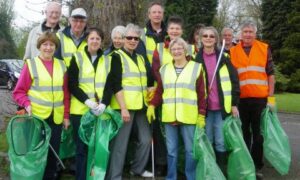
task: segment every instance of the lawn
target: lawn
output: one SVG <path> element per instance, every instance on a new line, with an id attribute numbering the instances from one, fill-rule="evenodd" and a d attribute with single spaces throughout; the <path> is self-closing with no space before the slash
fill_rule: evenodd
<path id="1" fill-rule="evenodd" d="M 300 94 L 286 93 L 283 93 L 279 94 L 275 94 L 276 100 L 278 111 L 283 112 L 287 112 L 292 113 L 292 112 L 296 113 L 300 113 Z"/>

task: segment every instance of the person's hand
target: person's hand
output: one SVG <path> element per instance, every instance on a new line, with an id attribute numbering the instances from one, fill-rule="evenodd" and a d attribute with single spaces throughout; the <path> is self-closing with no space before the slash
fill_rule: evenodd
<path id="1" fill-rule="evenodd" d="M 97 116 L 101 115 L 104 111 L 106 107 L 106 105 L 102 103 L 100 103 L 96 108 L 91 110 L 93 114 Z"/>
<path id="2" fill-rule="evenodd" d="M 152 121 L 155 120 L 155 107 L 153 105 L 149 105 L 147 109 L 147 112 L 146 115 L 149 123 L 150 125 Z"/>
<path id="3" fill-rule="evenodd" d="M 130 120 L 130 115 L 128 110 L 126 109 L 121 109 L 121 115 L 124 122 L 129 122 Z"/>
<path id="4" fill-rule="evenodd" d="M 30 104 L 29 106 L 25 107 L 25 109 L 28 115 L 31 116 L 32 114 L 32 109 Z"/>
<path id="5" fill-rule="evenodd" d="M 198 114 L 197 123 L 196 121 L 197 124 L 196 125 L 201 128 L 204 128 L 205 126 L 205 116 L 201 114 Z"/>
<path id="6" fill-rule="evenodd" d="M 269 96 L 267 99 L 267 105 L 271 111 L 274 111 L 275 109 L 276 101 L 274 96 Z"/>
<path id="7" fill-rule="evenodd" d="M 64 119 L 63 122 L 63 128 L 67 130 L 69 128 L 70 124 L 70 120 L 68 119 Z"/>
<path id="8" fill-rule="evenodd" d="M 235 118 L 239 118 L 239 112 L 237 107 L 236 106 L 232 106 L 231 112 L 232 110 L 232 116 Z"/>

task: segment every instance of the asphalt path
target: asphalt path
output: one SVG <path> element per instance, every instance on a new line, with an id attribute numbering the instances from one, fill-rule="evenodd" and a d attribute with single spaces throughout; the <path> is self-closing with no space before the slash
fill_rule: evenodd
<path id="1" fill-rule="evenodd" d="M 287 175 L 281 176 L 265 159 L 265 166 L 263 169 L 264 179 L 269 180 L 300 180 L 300 114 L 278 113 L 278 116 L 285 131 L 289 138 L 291 148 L 292 152 L 292 160 L 289 173 Z M 17 105 L 12 101 L 11 92 L 12 91 L 8 91 L 5 87 L 0 87 L 0 131 L 5 132 L 7 121 L 3 120 L 8 118 L 6 117 L 11 117 L 16 111 Z M 126 177 L 125 175 L 124 179 L 143 179 L 136 177 Z M 7 177 L 2 177 L 0 172 L 0 179 L 7 179 Z M 161 177 L 155 179 L 165 179 Z"/>

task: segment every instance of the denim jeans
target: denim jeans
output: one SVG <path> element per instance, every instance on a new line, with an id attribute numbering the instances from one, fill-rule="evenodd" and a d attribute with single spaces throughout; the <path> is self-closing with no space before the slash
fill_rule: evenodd
<path id="1" fill-rule="evenodd" d="M 177 178 L 177 172 L 178 150 L 178 139 L 179 131 L 181 133 L 185 148 L 185 173 L 187 180 L 195 180 L 196 161 L 193 158 L 193 140 L 195 128 L 195 125 L 177 125 L 165 124 L 166 140 L 167 149 L 168 153 L 167 157 L 168 167 L 168 171 L 167 175 L 166 180 L 176 180 Z"/>
<path id="2" fill-rule="evenodd" d="M 211 143 L 214 144 L 214 147 L 217 152 L 225 152 L 226 150 L 224 145 L 223 126 L 224 122 L 222 118 L 222 114 L 220 110 L 214 111 L 208 110 L 207 112 L 206 123 L 206 127 L 205 125 L 206 130 L 206 134 Z"/>

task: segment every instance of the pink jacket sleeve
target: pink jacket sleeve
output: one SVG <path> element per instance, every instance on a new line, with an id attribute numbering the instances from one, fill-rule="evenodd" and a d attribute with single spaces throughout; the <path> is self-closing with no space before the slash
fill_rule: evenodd
<path id="1" fill-rule="evenodd" d="M 64 93 L 64 102 L 63 100 L 64 106 L 64 119 L 69 119 L 70 107 L 70 95 L 68 87 L 68 81 L 67 72 L 64 77 L 63 91 Z"/>
<path id="2" fill-rule="evenodd" d="M 25 63 L 22 70 L 19 78 L 15 88 L 12 94 L 13 98 L 18 105 L 24 107 L 26 107 L 30 105 L 30 101 L 27 95 L 27 93 L 31 86 L 32 82 L 32 80 L 30 74 L 29 69 L 26 63 Z"/>

